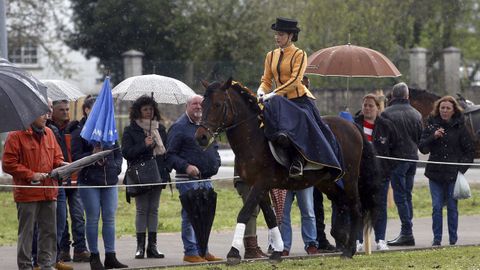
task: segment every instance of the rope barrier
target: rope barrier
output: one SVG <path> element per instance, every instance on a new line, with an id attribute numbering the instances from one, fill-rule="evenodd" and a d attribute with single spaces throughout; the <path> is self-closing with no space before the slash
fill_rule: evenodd
<path id="1" fill-rule="evenodd" d="M 121 184 L 102 186 L 84 186 L 80 185 L 74 186 L 53 186 L 31 185 L 24 185 L 4 184 L 0 184 L 0 187 L 15 188 L 40 188 L 44 189 L 45 188 L 52 189 L 61 187 L 65 189 L 74 189 L 97 188 L 101 188 L 124 187 L 133 187 L 156 186 L 166 186 L 172 184 L 177 184 L 198 183 L 210 181 L 224 181 L 239 178 L 239 176 L 233 176 L 231 177 L 202 179 L 189 180 L 183 181 L 186 178 L 174 178 L 171 180 L 180 180 L 166 183 L 159 183 L 137 184 L 133 184 L 125 185 Z"/>
<path id="2" fill-rule="evenodd" d="M 389 157 L 385 156 L 381 156 L 377 155 L 376 157 L 378 158 L 385 159 L 401 161 L 414 162 L 419 163 L 434 164 L 453 165 L 473 166 L 480 166 L 480 163 L 465 163 L 447 162 L 428 161 L 421 160 L 405 159 L 401 158 Z"/>
<path id="3" fill-rule="evenodd" d="M 190 180 L 182 181 L 186 178 L 174 178 L 171 180 L 179 180 L 166 183 L 159 183 L 137 184 L 132 184 L 126 185 L 120 184 L 105 186 L 79 186 L 81 185 L 73 186 L 52 186 L 30 185 L 0 184 L 0 187 L 13 188 L 57 188 L 61 187 L 65 189 L 91 188 L 100 188 L 123 187 L 133 187 L 156 186 L 166 186 L 172 184 L 177 184 L 198 183 L 210 181 L 224 181 L 239 178 L 239 176 L 232 176 L 232 177 L 201 179 Z M 411 162 L 430 164 L 454 165 L 473 166 L 480 166 L 480 163 L 465 163 L 447 162 L 443 162 L 429 161 L 409 159 L 390 157 L 377 155 L 376 157 L 382 159 Z"/>

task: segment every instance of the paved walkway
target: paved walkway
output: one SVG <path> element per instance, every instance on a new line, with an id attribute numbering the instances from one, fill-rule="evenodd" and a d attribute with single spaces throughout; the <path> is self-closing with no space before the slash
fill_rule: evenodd
<path id="1" fill-rule="evenodd" d="M 134 237 L 123 237 L 116 240 L 117 256 L 121 262 L 126 264 L 133 268 L 180 265 L 185 264 L 182 260 L 183 256 L 183 251 L 181 241 L 180 233 L 165 233 L 158 236 L 159 245 L 159 249 L 166 254 L 166 258 L 162 259 L 134 259 L 134 254 L 136 246 L 136 241 Z M 459 218 L 458 239 L 458 245 L 465 245 L 480 244 L 480 231 L 478 227 L 480 223 L 480 216 L 462 216 Z M 430 247 L 432 239 L 431 224 L 431 218 L 414 219 L 414 234 L 416 242 L 415 248 L 421 248 Z M 233 235 L 232 231 L 226 231 L 222 232 L 212 232 L 209 249 L 215 256 L 225 257 L 230 247 Z M 1 269 L 16 269 L 16 246 L 5 246 L 0 248 L 0 255 Z M 298 256 L 307 254 L 304 252 L 299 228 L 295 227 L 293 233 L 293 246 L 291 252 L 291 256 Z M 387 239 L 391 239 L 397 236 L 400 228 L 398 219 L 389 219 L 387 229 Z M 258 229 L 259 243 L 264 250 L 267 242 L 267 229 Z M 85 270 L 89 269 L 89 263 L 71 263 L 76 270 Z M 446 221 L 444 223 L 444 238 L 442 244 L 447 246 L 448 242 L 448 235 Z M 327 224 L 327 231 L 331 230 Z M 101 254 L 102 260 L 105 254 Z M 404 249 L 402 248 L 391 248 L 394 249 Z M 332 243 L 332 238 L 328 236 Z M 104 250 L 102 246 L 100 250 Z"/>

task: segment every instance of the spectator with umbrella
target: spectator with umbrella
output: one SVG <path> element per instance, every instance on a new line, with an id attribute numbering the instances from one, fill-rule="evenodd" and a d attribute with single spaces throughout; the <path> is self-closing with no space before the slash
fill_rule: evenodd
<path id="1" fill-rule="evenodd" d="M 129 126 L 125 127 L 122 139 L 122 153 L 129 165 L 147 161 L 155 159 L 161 179 L 165 182 L 169 181 L 170 177 L 167 168 L 164 141 L 166 144 L 166 129 L 159 121 L 161 119 L 157 104 L 153 98 L 146 95 L 137 98 L 130 109 L 130 118 L 131 122 Z M 148 258 L 164 258 L 164 254 L 157 250 L 157 241 L 158 211 L 161 192 L 165 186 L 148 186 L 142 194 L 135 196 L 136 212 L 136 219 L 135 223 L 136 227 L 137 247 L 135 258 L 140 259 L 144 258 L 145 252 L 146 232 L 148 232 L 148 244 L 146 252 Z M 131 201 L 127 192 L 127 202 Z"/>
<path id="2" fill-rule="evenodd" d="M 167 136 L 167 158 L 169 163 L 176 170 L 177 188 L 180 194 L 180 198 L 182 205 L 182 227 L 181 231 L 184 248 L 184 261 L 193 263 L 222 260 L 208 252 L 208 240 L 215 213 L 216 203 L 216 194 L 210 181 L 204 181 L 184 183 L 180 182 L 194 179 L 209 178 L 217 173 L 221 163 L 218 151 L 218 146 L 215 141 L 208 149 L 204 150 L 197 144 L 194 137 L 196 132 L 200 125 L 200 121 L 202 116 L 202 105 L 203 97 L 199 95 L 194 95 L 187 98 L 186 113 L 179 118 L 171 127 Z"/>
<path id="3" fill-rule="evenodd" d="M 78 181 L 78 186 L 96 186 L 91 188 L 80 188 L 80 196 L 86 212 L 86 235 L 88 246 L 91 252 L 90 261 L 91 269 L 101 269 L 124 268 L 129 267 L 117 261 L 115 250 L 115 214 L 118 202 L 118 192 L 117 185 L 123 159 L 117 141 L 118 136 L 115 125 L 113 102 L 109 80 L 108 76 L 105 80 L 98 98 L 95 102 L 92 98 L 87 98 L 82 107 L 84 115 L 77 127 L 72 133 L 72 159 L 76 160 L 88 156 L 106 149 L 114 149 L 114 151 L 101 160 L 90 166 L 84 168 L 79 172 Z M 105 257 L 104 266 L 101 262 L 98 247 L 98 229 L 100 212 L 102 216 L 102 233 L 105 249 Z"/>

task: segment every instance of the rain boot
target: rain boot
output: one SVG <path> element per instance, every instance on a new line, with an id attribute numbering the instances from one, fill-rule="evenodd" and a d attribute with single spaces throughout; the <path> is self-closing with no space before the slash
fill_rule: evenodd
<path id="1" fill-rule="evenodd" d="M 137 247 L 135 255 L 136 260 L 137 259 L 143 259 L 145 255 L 145 251 L 146 233 L 144 232 L 142 233 L 138 233 L 136 234 L 137 240 Z"/>
<path id="2" fill-rule="evenodd" d="M 124 268 L 128 268 L 128 266 L 121 263 L 117 260 L 115 251 L 110 253 L 106 253 L 105 255 L 105 259 L 104 263 L 105 269 Z"/>
<path id="3" fill-rule="evenodd" d="M 257 236 L 247 236 L 249 237 L 244 237 L 244 241 L 245 249 L 244 259 L 248 259 L 261 258 L 268 257 L 265 253 L 264 254 L 258 245 L 257 238 Z"/>
<path id="4" fill-rule="evenodd" d="M 148 258 L 164 258 L 165 256 L 165 255 L 157 250 L 157 233 L 155 232 L 149 232 L 148 235 L 147 257 Z"/>
<path id="5" fill-rule="evenodd" d="M 91 253 L 90 256 L 90 269 L 93 270 L 103 270 L 105 269 L 101 262 L 100 257 L 98 253 Z"/>

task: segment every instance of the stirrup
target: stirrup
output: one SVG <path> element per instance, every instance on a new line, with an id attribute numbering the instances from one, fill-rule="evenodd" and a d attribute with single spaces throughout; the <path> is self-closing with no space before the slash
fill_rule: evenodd
<path id="1" fill-rule="evenodd" d="M 301 159 L 297 158 L 295 158 L 292 163 L 289 169 L 289 177 L 293 178 L 297 178 L 303 176 L 303 163 Z"/>

